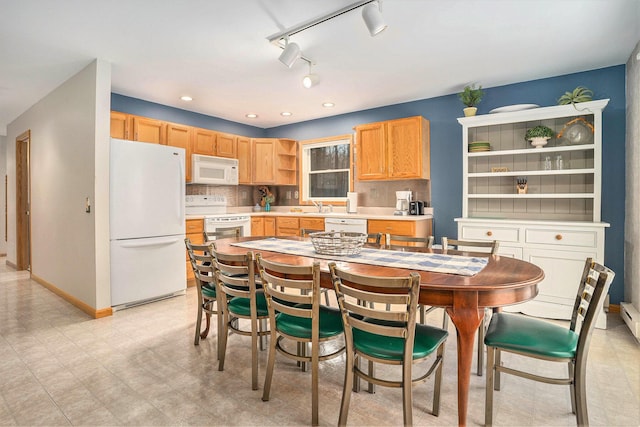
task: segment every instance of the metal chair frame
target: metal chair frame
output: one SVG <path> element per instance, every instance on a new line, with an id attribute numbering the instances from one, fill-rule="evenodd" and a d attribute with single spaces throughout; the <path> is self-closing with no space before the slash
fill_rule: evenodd
<path id="1" fill-rule="evenodd" d="M 216 231 L 212 232 L 203 231 L 203 235 L 205 242 L 212 241 L 219 238 L 231 238 L 235 237 L 236 238 L 241 237 L 242 231 L 242 227 L 229 227 L 227 228 L 218 228 Z"/>
<path id="2" fill-rule="evenodd" d="M 592 258 L 587 258 L 580 282 L 569 327 L 570 330 L 575 332 L 579 335 L 574 358 L 561 358 L 545 357 L 519 351 L 509 350 L 497 347 L 487 346 L 487 369 L 485 415 L 485 425 L 490 426 L 493 421 L 493 390 L 500 391 L 500 373 L 504 373 L 549 384 L 570 385 L 570 390 L 572 411 L 576 416 L 577 426 L 589 426 L 587 405 L 586 386 L 586 379 L 587 359 L 591 337 L 601 306 L 615 275 L 613 271 L 602 265 L 594 262 Z M 502 351 L 533 358 L 568 364 L 568 374 L 566 378 L 550 378 L 503 366 L 501 355 Z M 497 316 L 514 316 L 501 313 Z"/>
<path id="3" fill-rule="evenodd" d="M 208 285 L 215 289 L 216 286 L 215 281 L 213 263 L 213 258 L 211 254 L 211 248 L 209 244 L 192 244 L 189 238 L 185 238 L 185 244 L 195 279 L 197 289 L 198 301 L 198 310 L 195 328 L 195 332 L 194 345 L 199 345 L 200 339 L 205 339 L 208 335 L 211 315 L 219 315 L 219 310 L 214 308 L 217 299 L 203 294 L 203 286 Z M 206 326 L 204 331 L 201 331 L 201 326 L 203 313 L 205 314 L 206 320 Z"/>
<path id="4" fill-rule="evenodd" d="M 261 277 L 269 311 L 270 332 L 270 343 L 262 401 L 269 400 L 275 362 L 276 351 L 288 358 L 304 364 L 311 363 L 312 389 L 312 425 L 318 425 L 319 419 L 319 393 L 318 389 L 319 367 L 319 362 L 336 357 L 344 351 L 344 346 L 335 351 L 325 354 L 320 354 L 320 344 L 341 337 L 343 333 L 325 338 L 320 338 L 320 267 L 318 262 L 314 262 L 311 266 L 288 265 L 269 261 L 257 254 L 256 259 Z M 279 329 L 277 317 L 278 313 L 303 318 L 311 319 L 311 337 L 294 336 L 286 333 Z M 282 345 L 283 340 L 295 341 L 298 345 L 298 351 L 294 354 Z M 307 355 L 305 350 L 309 343 L 311 346 L 311 355 Z"/>

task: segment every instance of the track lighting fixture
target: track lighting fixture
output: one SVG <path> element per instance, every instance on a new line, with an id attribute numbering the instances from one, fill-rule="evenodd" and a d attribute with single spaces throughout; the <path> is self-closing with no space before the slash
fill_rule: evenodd
<path id="1" fill-rule="evenodd" d="M 364 6 L 362 10 L 362 16 L 365 23 L 372 37 L 375 36 L 386 29 L 387 27 L 383 19 L 380 8 L 380 4 L 376 1 L 375 1 Z"/>
<path id="2" fill-rule="evenodd" d="M 304 87 L 308 89 L 314 86 L 319 82 L 319 78 L 317 74 L 312 73 L 311 67 L 312 65 L 313 64 L 309 63 L 309 73 L 303 77 L 302 83 Z"/>
<path id="3" fill-rule="evenodd" d="M 298 44 L 288 41 L 288 37 L 285 40 L 285 46 L 283 51 L 279 57 L 279 61 L 289 68 L 291 68 L 297 59 L 301 57 L 302 53 Z"/>

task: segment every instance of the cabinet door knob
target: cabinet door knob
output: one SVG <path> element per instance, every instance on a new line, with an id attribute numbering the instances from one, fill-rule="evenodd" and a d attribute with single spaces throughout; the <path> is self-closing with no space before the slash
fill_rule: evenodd
<path id="1" fill-rule="evenodd" d="M 492 231 L 488 231 L 487 230 L 486 235 L 490 237 L 491 236 L 493 235 Z"/>
<path id="2" fill-rule="evenodd" d="M 556 240 L 562 240 L 563 236 L 561 234 L 557 234 L 555 237 Z"/>

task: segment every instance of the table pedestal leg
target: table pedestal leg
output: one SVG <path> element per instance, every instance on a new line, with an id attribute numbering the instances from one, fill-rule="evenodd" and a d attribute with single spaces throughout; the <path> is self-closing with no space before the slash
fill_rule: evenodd
<path id="1" fill-rule="evenodd" d="M 484 310 L 480 310 L 478 306 L 478 297 L 477 293 L 472 292 L 454 293 L 454 306 L 447 308 L 447 312 L 456 328 L 457 334 L 458 394 L 458 417 L 460 426 L 465 426 L 467 413 L 469 387 L 472 363 L 474 352 L 474 345 L 475 335 L 484 314 Z"/>

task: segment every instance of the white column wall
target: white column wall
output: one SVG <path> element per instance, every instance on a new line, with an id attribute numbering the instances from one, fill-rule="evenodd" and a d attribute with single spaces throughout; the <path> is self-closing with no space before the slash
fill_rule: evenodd
<path id="1" fill-rule="evenodd" d="M 636 309 L 640 311 L 640 41 L 636 46 L 626 65 L 626 142 L 625 146 L 626 154 L 626 187 L 625 210 L 625 243 L 624 300 L 633 304 Z"/>
<path id="2" fill-rule="evenodd" d="M 96 309 L 110 307 L 108 216 L 108 163 L 110 91 L 110 64 L 95 59 L 88 66 L 65 82 L 9 124 L 7 132 L 7 172 L 9 176 L 9 236 L 7 248 L 9 262 L 16 263 L 15 172 L 15 138 L 27 130 L 31 130 L 30 152 L 31 168 L 31 259 L 32 273 L 68 294 Z M 85 200 L 89 196 L 93 206 L 90 213 L 85 213 Z"/>
<path id="3" fill-rule="evenodd" d="M 5 211 L 6 196 L 5 187 L 6 165 L 6 136 L 0 136 L 0 175 L 1 179 L 0 190 L 0 201 L 1 205 L 0 210 L 0 225 L 1 229 L 0 238 L 0 255 L 6 254 L 6 248 L 5 221 L 6 220 Z"/>

